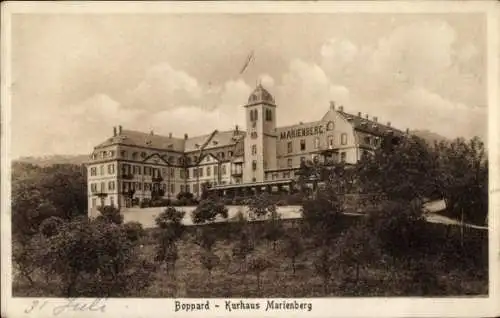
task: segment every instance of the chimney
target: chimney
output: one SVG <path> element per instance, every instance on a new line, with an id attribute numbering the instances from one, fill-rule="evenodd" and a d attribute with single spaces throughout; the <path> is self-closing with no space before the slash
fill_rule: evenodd
<path id="1" fill-rule="evenodd" d="M 344 111 L 344 107 L 341 105 L 340 107 L 339 105 L 339 109 L 342 113 Z"/>
<path id="2" fill-rule="evenodd" d="M 378 122 L 378 117 L 373 117 L 373 121 L 376 122 Z"/>
<path id="3" fill-rule="evenodd" d="M 188 135 L 186 132 L 184 135 L 184 139 L 187 140 L 188 139 Z"/>
<path id="4" fill-rule="evenodd" d="M 154 135 L 154 131 L 152 129 L 150 132 L 150 135 Z"/>
<path id="5" fill-rule="evenodd" d="M 117 136 L 117 128 L 115 127 L 113 127 L 113 136 Z"/>
<path id="6" fill-rule="evenodd" d="M 122 127 L 120 124 L 118 127 L 118 135 L 121 135 L 122 131 Z"/>
<path id="7" fill-rule="evenodd" d="M 335 110 L 335 102 L 334 101 L 330 101 L 330 108 L 331 110 Z"/>
<path id="8" fill-rule="evenodd" d="M 170 132 L 168 136 L 170 137 L 168 138 L 172 138 L 172 133 Z"/>
<path id="9" fill-rule="evenodd" d="M 366 113 L 365 117 L 368 121 L 369 118 L 369 115 L 367 114 Z"/>
<path id="10" fill-rule="evenodd" d="M 391 122 L 387 122 L 387 126 L 390 127 L 391 127 Z"/>
<path id="11" fill-rule="evenodd" d="M 360 112 L 358 112 L 358 117 L 362 117 L 362 113 Z"/>
<path id="12" fill-rule="evenodd" d="M 409 134 L 409 128 L 406 128 L 406 134 Z"/>

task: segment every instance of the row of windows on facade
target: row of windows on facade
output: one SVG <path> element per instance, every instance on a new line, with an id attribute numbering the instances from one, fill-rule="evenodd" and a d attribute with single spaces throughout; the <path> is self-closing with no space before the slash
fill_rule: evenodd
<path id="1" fill-rule="evenodd" d="M 98 153 L 92 153 L 92 159 L 98 159 L 98 158 L 102 159 L 115 158 L 115 153 L 114 149 L 109 151 L 100 151 L 98 155 Z M 132 152 L 131 157 L 132 160 L 136 160 L 140 158 L 144 159 L 149 155 L 145 152 L 141 152 L 140 154 L 137 152 Z M 197 163 L 199 156 L 194 156 L 191 158 L 190 156 L 185 157 L 186 164 Z M 219 152 L 213 155 L 220 159 L 223 160 L 226 158 L 226 152 Z M 172 164 L 176 161 L 174 156 L 163 157 L 167 162 Z M 120 154 L 122 158 L 127 158 L 128 154 L 127 150 L 121 150 Z M 180 165 L 184 165 L 184 157 L 178 157 L 176 162 Z M 233 157 L 233 151 L 228 151 L 227 154 L 228 158 Z"/>
<path id="2" fill-rule="evenodd" d="M 254 109 L 250 111 L 250 121 L 254 122 L 258 120 L 258 110 L 256 109 Z M 272 121 L 273 116 L 272 114 L 272 110 L 266 108 L 265 111 L 265 120 L 268 121 Z"/>
<path id="3" fill-rule="evenodd" d="M 132 190 L 135 191 L 150 191 L 154 190 L 156 191 L 160 190 L 167 191 L 167 184 L 163 183 L 160 184 L 154 183 L 128 182 L 122 182 L 122 191 L 125 192 Z M 106 182 L 96 183 L 91 183 L 91 193 L 105 193 L 108 191 L 112 191 L 116 190 L 116 183 L 113 181 L 108 181 L 106 187 Z M 180 192 L 190 192 L 191 187 L 188 183 L 187 185 L 181 184 L 179 186 Z M 176 184 L 172 183 L 168 187 L 170 191 L 168 191 L 172 194 L 176 193 Z M 193 184 L 193 192 L 198 193 L 201 186 L 198 184 Z M 210 187 L 219 184 L 216 182 L 209 182 L 206 184 Z M 220 184 L 224 185 L 227 182 L 223 181 Z"/>
<path id="4" fill-rule="evenodd" d="M 121 169 L 122 175 L 130 175 L 134 174 L 138 175 L 151 176 L 154 178 L 165 177 L 170 176 L 168 177 L 175 178 L 175 169 L 171 167 L 169 170 L 169 174 L 167 174 L 167 168 L 157 168 L 146 166 L 143 167 L 135 165 L 126 164 L 122 164 Z M 216 165 L 212 166 L 200 167 L 186 170 L 181 169 L 179 170 L 180 174 L 179 175 L 181 179 L 189 178 L 190 172 L 191 169 L 193 178 L 206 176 L 209 177 L 211 176 L 213 170 L 213 176 L 217 176 L 219 173 L 219 167 Z M 110 164 L 107 166 L 109 175 L 113 175 L 115 172 L 115 164 Z M 221 175 L 226 175 L 227 171 L 226 165 L 222 165 L 220 171 Z M 90 172 L 92 177 L 97 175 L 97 167 L 92 167 Z M 99 166 L 99 175 L 104 175 L 104 165 Z"/>
<path id="5" fill-rule="evenodd" d="M 347 155 L 346 152 L 340 152 L 340 161 L 345 162 L 346 160 Z M 293 168 L 293 160 L 292 158 L 288 158 L 287 161 L 287 168 Z M 252 163 L 252 170 L 257 170 L 257 160 L 253 160 Z M 300 157 L 300 162 L 302 163 L 306 161 L 306 157 L 305 156 L 301 156 L 303 157 Z M 267 167 L 267 165 L 265 161 L 264 161 L 263 165 L 265 170 Z M 317 156 L 313 156 L 313 161 L 317 159 L 318 158 Z"/>

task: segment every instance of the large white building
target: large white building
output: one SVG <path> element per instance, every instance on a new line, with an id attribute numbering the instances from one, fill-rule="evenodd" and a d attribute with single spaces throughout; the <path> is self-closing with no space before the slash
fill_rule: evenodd
<path id="1" fill-rule="evenodd" d="M 94 214 L 99 205 L 113 205 L 124 208 L 153 196 L 173 199 L 181 192 L 190 192 L 196 197 L 201 195 L 203 185 L 225 194 L 239 191 L 272 190 L 278 187 L 288 187 L 303 160 L 316 160 L 327 163 L 343 161 L 354 165 L 365 152 L 371 152 L 380 145 L 383 138 L 400 136 L 404 133 L 392 127 L 390 123 L 382 124 L 374 117 L 346 113 L 342 106 L 337 107 L 331 102 L 324 116 L 317 121 L 282 127 L 276 127 L 277 106 L 272 95 L 259 84 L 251 94 L 243 108 L 246 114 L 246 126 L 244 131 L 237 126 L 231 131 L 215 131 L 203 136 L 190 137 L 186 134 L 181 138 L 141 132 L 124 129 L 120 126 L 113 128 L 113 135 L 95 147 L 88 165 L 88 185 L 89 213 Z"/>

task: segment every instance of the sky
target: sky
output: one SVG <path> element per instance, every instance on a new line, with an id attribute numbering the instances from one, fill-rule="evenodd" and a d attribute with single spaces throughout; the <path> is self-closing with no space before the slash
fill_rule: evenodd
<path id="1" fill-rule="evenodd" d="M 470 13 L 434 14 L 333 13 L 322 14 L 160 14 L 17 14 L 12 18 L 11 157 L 91 153 L 94 146 L 111 136 L 114 126 L 175 136 L 208 134 L 215 129 L 226 130 L 238 125 L 244 128 L 244 104 L 259 81 L 276 98 L 278 126 L 319 120 L 329 108 L 329 102 L 334 101 L 348 112 L 368 114 L 401 129 L 426 129 L 450 138 L 479 136 L 485 139 L 487 132 L 486 23 L 483 15 Z M 253 50 L 254 58 L 244 73 L 239 74 L 246 58 Z"/>

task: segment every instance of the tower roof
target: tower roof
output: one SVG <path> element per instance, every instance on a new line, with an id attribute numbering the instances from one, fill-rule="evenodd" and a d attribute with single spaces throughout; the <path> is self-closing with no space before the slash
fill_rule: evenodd
<path id="1" fill-rule="evenodd" d="M 250 95 L 248 99 L 248 104 L 266 103 L 270 104 L 275 105 L 275 101 L 273 96 L 259 83 L 252 93 Z"/>

